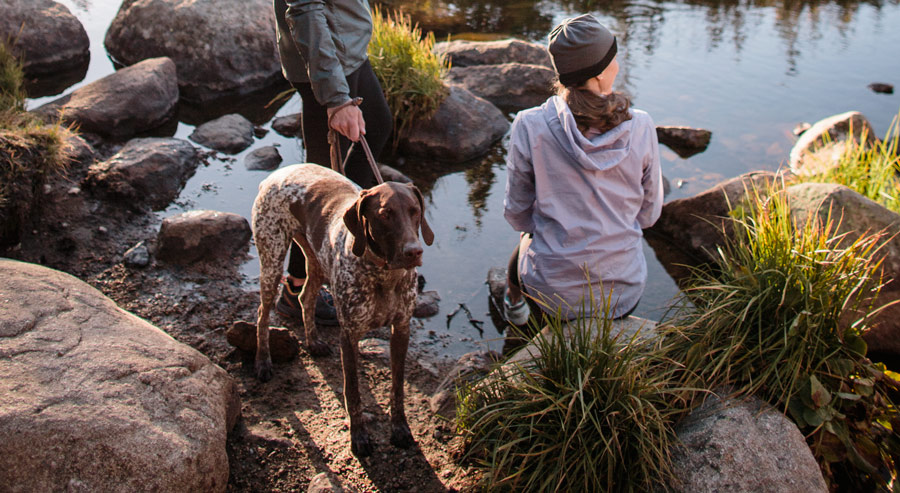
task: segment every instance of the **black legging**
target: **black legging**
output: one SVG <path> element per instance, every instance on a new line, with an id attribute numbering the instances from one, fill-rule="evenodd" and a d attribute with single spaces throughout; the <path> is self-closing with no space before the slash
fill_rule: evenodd
<path id="1" fill-rule="evenodd" d="M 363 101 L 360 106 L 366 126 L 366 138 L 374 157 L 378 158 L 389 138 L 392 130 L 392 115 L 385 99 L 379 82 L 368 60 L 358 69 L 346 77 L 351 98 L 362 97 Z M 328 142 L 328 125 L 327 108 L 319 103 L 314 96 L 311 84 L 292 82 L 292 86 L 298 91 L 302 100 L 302 132 L 307 161 L 330 168 L 330 150 Z M 358 146 L 354 146 L 354 150 L 349 156 L 345 170 L 346 176 L 364 189 L 377 185 L 375 176 L 362 149 Z M 288 272 L 292 277 L 306 278 L 305 257 L 296 242 L 291 242 L 291 246 L 288 265 Z M 346 156 L 347 151 L 351 143 L 348 138 L 340 137 L 342 155 Z"/>

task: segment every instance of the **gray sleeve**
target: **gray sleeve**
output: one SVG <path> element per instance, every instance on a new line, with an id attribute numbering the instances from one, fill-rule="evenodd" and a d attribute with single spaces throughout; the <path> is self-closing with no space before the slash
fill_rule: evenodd
<path id="1" fill-rule="evenodd" d="M 534 173 L 527 131 L 517 116 L 512 126 L 509 148 L 506 161 L 507 167 L 507 179 L 504 203 L 504 216 L 509 224 L 517 231 L 528 233 L 533 233 L 534 227 L 533 215 L 535 199 Z"/>
<path id="2" fill-rule="evenodd" d="M 643 144 L 647 149 L 643 159 L 642 187 L 644 191 L 643 201 L 637 219 L 642 230 L 648 228 L 656 222 L 661 213 L 663 202 L 663 187 L 659 151 L 659 145 L 654 123 L 648 115 L 645 136 Z"/>
<path id="3" fill-rule="evenodd" d="M 286 0 L 287 8 L 285 18 L 289 26 L 293 40 L 307 64 L 309 78 L 313 92 L 318 102 L 324 106 L 333 107 L 343 103 L 350 99 L 345 74 L 332 38 L 332 33 L 325 16 L 326 0 Z"/>

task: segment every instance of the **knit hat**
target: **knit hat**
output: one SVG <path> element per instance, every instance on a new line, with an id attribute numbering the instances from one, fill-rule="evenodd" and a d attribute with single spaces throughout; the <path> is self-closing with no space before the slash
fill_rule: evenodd
<path id="1" fill-rule="evenodd" d="M 560 83 L 567 87 L 580 84 L 600 74 L 611 62 L 617 52 L 616 37 L 590 14 L 585 14 L 580 16 L 567 19 L 553 29 L 549 35 L 549 50 L 554 68 L 559 78 Z"/>

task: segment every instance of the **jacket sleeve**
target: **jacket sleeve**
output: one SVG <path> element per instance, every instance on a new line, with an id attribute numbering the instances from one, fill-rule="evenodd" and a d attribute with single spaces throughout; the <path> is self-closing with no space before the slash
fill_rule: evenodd
<path id="1" fill-rule="evenodd" d="M 534 226 L 533 216 L 535 199 L 535 192 L 534 175 L 530 144 L 526 130 L 518 116 L 512 124 L 509 148 L 506 161 L 507 167 L 507 179 L 504 203 L 504 216 L 509 224 L 517 231 L 533 234 Z"/>
<path id="2" fill-rule="evenodd" d="M 286 0 L 287 8 L 285 18 L 289 26 L 293 40 L 307 64 L 309 77 L 313 92 L 318 102 L 327 107 L 334 107 L 349 100 L 349 89 L 341 62 L 338 57 L 338 51 L 333 42 L 332 33 L 325 16 L 326 0 Z"/>
<path id="3" fill-rule="evenodd" d="M 643 163 L 642 186 L 644 194 L 642 205 L 637 217 L 638 222 L 642 230 L 651 227 L 660 216 L 663 203 L 663 186 L 659 153 L 659 145 L 655 127 L 652 120 L 648 115 L 647 136 L 645 141 L 648 148 L 644 156 Z"/>

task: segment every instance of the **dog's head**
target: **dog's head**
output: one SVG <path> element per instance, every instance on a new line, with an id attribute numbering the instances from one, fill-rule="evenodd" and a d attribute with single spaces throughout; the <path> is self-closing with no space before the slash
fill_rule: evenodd
<path id="1" fill-rule="evenodd" d="M 421 192 L 414 185 L 388 182 L 369 189 L 362 190 L 354 204 L 345 213 L 343 219 L 346 226 L 353 236 L 352 251 L 354 255 L 362 257 L 368 249 L 385 261 L 387 268 L 411 268 L 422 265 L 423 248 L 419 242 L 419 229 L 426 246 L 433 243 L 434 235 L 426 220 L 424 202 Z"/>

